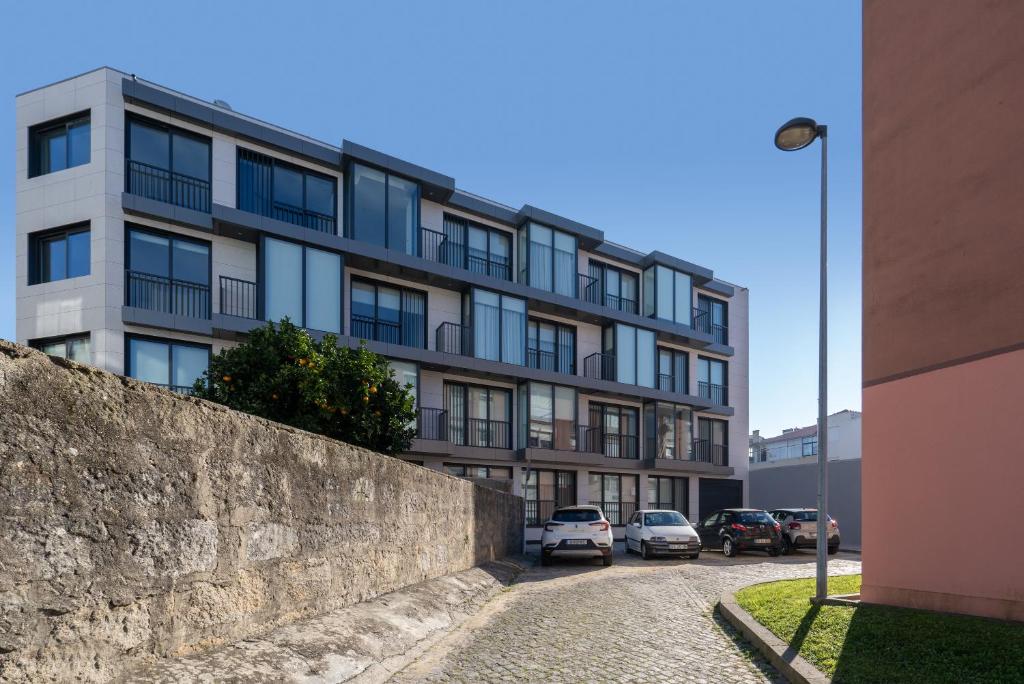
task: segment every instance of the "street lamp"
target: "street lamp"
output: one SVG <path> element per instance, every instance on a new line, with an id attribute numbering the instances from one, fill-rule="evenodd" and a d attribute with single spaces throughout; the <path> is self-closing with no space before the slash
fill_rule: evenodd
<path id="1" fill-rule="evenodd" d="M 827 126 L 817 124 L 812 118 L 798 117 L 789 121 L 779 128 L 775 135 L 775 146 L 784 151 L 796 151 L 804 148 L 821 138 L 821 194 L 820 241 L 819 364 L 818 426 L 817 447 L 818 470 L 817 523 L 817 556 L 816 599 L 823 599 L 827 596 L 828 492 L 827 458 L 828 442 L 827 409 Z"/>

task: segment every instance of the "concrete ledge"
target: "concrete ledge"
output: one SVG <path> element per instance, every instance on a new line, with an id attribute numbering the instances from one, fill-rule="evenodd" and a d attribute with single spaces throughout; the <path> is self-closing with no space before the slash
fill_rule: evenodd
<path id="1" fill-rule="evenodd" d="M 832 680 L 806 660 L 799 656 L 796 650 L 759 623 L 736 602 L 735 594 L 730 592 L 722 595 L 717 605 L 718 612 L 753 645 L 757 648 L 780 673 L 792 684 L 828 684 Z"/>
<path id="2" fill-rule="evenodd" d="M 420 583 L 319 617 L 294 623 L 274 630 L 262 637 L 248 639 L 198 655 L 164 660 L 129 673 L 119 681 L 157 683 L 237 681 L 262 682 L 383 682 L 420 656 L 444 636 L 474 614 L 487 602 L 515 580 L 529 561 L 514 559 L 487 563 L 469 570 Z"/>

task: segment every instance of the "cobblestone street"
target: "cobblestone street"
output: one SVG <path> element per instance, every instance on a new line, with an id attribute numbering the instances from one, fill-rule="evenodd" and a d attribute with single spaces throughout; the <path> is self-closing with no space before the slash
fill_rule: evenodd
<path id="1" fill-rule="evenodd" d="M 698 561 L 664 559 L 647 561 L 617 553 L 615 566 L 603 569 L 599 563 L 567 562 L 547 568 L 535 567 L 523 574 L 519 581 L 419 660 L 392 677 L 393 682 L 760 682 L 785 681 L 761 658 L 732 637 L 730 628 L 712 613 L 717 598 L 727 590 L 769 580 L 813 576 L 815 555 L 807 552 L 779 559 L 753 553 L 728 560 L 718 553 L 705 552 Z M 859 572 L 859 556 L 841 554 L 829 559 L 832 575 Z"/>

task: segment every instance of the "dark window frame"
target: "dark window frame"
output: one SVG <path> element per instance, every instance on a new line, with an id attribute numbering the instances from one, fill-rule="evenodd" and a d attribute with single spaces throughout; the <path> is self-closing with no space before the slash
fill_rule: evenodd
<path id="1" fill-rule="evenodd" d="M 527 367 L 540 369 L 538 356 L 538 366 L 530 366 L 530 350 L 531 327 L 536 323 L 538 332 L 537 338 L 539 343 L 539 325 L 550 325 L 555 327 L 555 368 L 554 372 L 563 375 L 577 375 L 578 331 L 577 327 L 560 322 L 531 316 L 527 307 L 526 343 L 527 347 Z M 572 349 L 570 353 L 570 369 L 564 372 L 560 370 L 562 363 L 561 346 L 558 341 L 562 330 L 572 331 Z"/>
<path id="2" fill-rule="evenodd" d="M 601 435 L 603 448 L 605 436 L 612 433 L 606 431 L 606 417 L 611 413 L 617 414 L 620 428 L 617 434 L 620 438 L 620 458 L 632 459 L 639 459 L 641 452 L 641 436 L 643 412 L 640 407 L 594 401 L 588 401 L 588 427 L 592 430 L 597 429 Z M 623 414 L 627 412 L 632 412 L 635 432 L 631 433 L 622 431 Z M 621 436 L 633 437 L 635 441 L 633 449 L 635 455 L 631 456 L 623 455 L 626 451 L 621 444 Z M 593 419 L 597 415 L 600 424 L 594 425 Z M 602 447 L 601 453 L 605 453 Z"/>
<path id="3" fill-rule="evenodd" d="M 477 273 L 496 278 L 505 282 L 512 282 L 514 278 L 514 260 L 515 238 L 514 233 L 477 222 L 449 212 L 444 212 L 442 222 L 443 230 L 447 229 L 449 224 L 457 225 L 461 233 L 461 242 L 457 243 L 461 248 L 462 259 L 454 259 L 448 258 L 444 263 Z M 471 227 L 487 233 L 487 272 L 472 271 L 469 267 L 470 260 L 469 247 L 469 231 Z M 494 261 L 493 239 L 495 235 L 501 236 L 507 240 L 508 248 L 508 263 L 504 265 Z M 492 266 L 507 267 L 508 278 L 501 278 L 492 274 Z M 461 263 L 449 263 L 454 260 L 461 261 Z M 444 238 L 448 239 L 447 233 L 443 232 Z"/>
<path id="4" fill-rule="evenodd" d="M 351 297 L 356 283 L 373 286 L 374 290 L 374 325 L 380 322 L 379 313 L 379 288 L 383 287 L 422 295 L 424 303 L 423 319 L 423 347 L 415 347 L 399 342 L 399 346 L 408 346 L 412 348 L 420 348 L 427 349 L 429 345 L 428 335 L 429 323 L 429 293 L 425 290 L 407 287 L 399 284 L 376 280 L 359 275 L 352 275 L 349 285 L 349 297 Z M 404 326 L 402 319 L 404 312 L 404 299 L 400 294 L 399 301 L 399 339 L 403 340 L 402 333 Z M 349 333 L 352 337 L 352 322 L 351 317 L 354 313 L 354 307 L 350 306 L 349 327 Z M 390 321 L 383 321 L 387 323 L 393 323 Z M 344 287 L 344 276 L 342 282 Z"/>
<path id="5" fill-rule="evenodd" d="M 530 220 L 520 227 L 521 234 L 525 234 L 524 247 L 519 256 L 521 266 L 520 273 L 526 275 L 520 277 L 519 282 L 525 285 L 539 290 L 576 298 L 579 296 L 579 235 L 536 221 Z M 551 258 L 551 275 L 552 283 L 550 291 L 532 284 L 530 275 L 531 261 L 530 255 L 533 248 L 532 233 L 535 224 L 552 231 Z M 575 243 L 574 258 L 574 266 L 572 276 L 573 290 L 571 294 L 558 293 L 555 288 L 557 280 L 556 273 L 555 235 L 559 233 L 571 237 Z"/>
<path id="6" fill-rule="evenodd" d="M 89 164 L 92 160 L 91 149 L 92 134 L 91 127 L 91 110 L 87 109 L 69 115 L 30 126 L 28 130 L 28 178 L 33 178 Z M 43 169 L 38 144 L 40 136 L 62 129 L 66 140 L 71 128 L 84 122 L 88 122 L 90 139 L 89 160 L 74 166 L 67 165 L 70 146 L 65 141 L 65 167 L 57 170 Z"/>
<path id="7" fill-rule="evenodd" d="M 470 356 L 484 360 L 527 367 L 528 363 L 529 335 L 529 325 L 530 317 L 529 302 L 526 298 L 505 294 L 499 291 L 484 287 L 473 286 L 463 296 L 462 326 L 468 333 L 471 352 Z M 475 334 L 476 330 L 475 314 L 477 301 L 476 296 L 477 291 L 484 291 L 496 295 L 498 299 L 498 309 L 499 313 L 497 346 L 499 358 L 495 360 L 476 356 Z M 501 315 L 504 310 L 503 303 L 506 298 L 523 302 L 524 329 L 522 354 L 523 364 L 515 364 L 503 358 L 505 330 L 501 320 Z"/>
<path id="8" fill-rule="evenodd" d="M 515 448 L 513 431 L 514 413 L 513 409 L 514 393 L 511 388 L 493 386 L 477 383 L 443 380 L 442 395 L 445 410 L 448 410 L 447 400 L 448 394 L 445 389 L 449 386 L 462 388 L 462 395 L 463 441 L 451 443 L 467 447 L 468 438 L 469 402 L 469 388 L 483 389 L 488 391 L 487 412 L 487 418 L 474 420 L 485 420 L 489 422 L 502 422 L 508 424 L 508 448 L 491 444 L 483 445 L 475 445 L 471 448 L 484 448 L 511 449 Z M 491 410 L 490 393 L 495 391 L 507 393 L 506 405 L 507 409 L 506 420 L 498 420 L 492 417 Z M 454 416 L 450 411 L 448 415 L 449 425 L 449 440 L 453 439 L 453 431 L 450 426 Z"/>
<path id="9" fill-rule="evenodd" d="M 623 526 L 628 519 L 623 513 L 621 506 L 625 503 L 633 503 L 634 511 L 640 508 L 640 478 L 638 474 L 626 473 L 612 473 L 588 471 L 588 490 L 590 485 L 590 477 L 597 475 L 601 478 L 600 495 L 600 501 L 590 500 L 590 505 L 599 505 L 607 520 L 611 521 L 607 509 L 607 504 L 614 504 L 619 506 L 618 523 L 611 523 L 615 526 Z M 605 478 L 618 478 L 619 501 L 605 501 Z M 622 477 L 630 477 L 634 479 L 634 497 L 632 502 L 624 502 Z"/>
<path id="10" fill-rule="evenodd" d="M 89 343 L 90 362 L 92 357 L 91 332 L 87 331 L 86 332 L 52 336 L 32 339 L 28 341 L 28 346 L 34 349 L 41 351 L 43 346 L 60 342 L 64 343 L 66 346 L 68 342 L 79 340 L 84 340 Z M 66 355 L 61 358 L 68 358 Z"/>
<path id="11" fill-rule="evenodd" d="M 664 375 L 661 371 L 661 355 L 663 352 L 670 355 L 670 368 L 673 388 L 669 391 L 679 394 L 689 394 L 689 352 L 673 348 L 656 345 L 657 367 L 658 365 L 657 374 L 659 377 L 659 390 L 660 388 L 660 376 Z M 682 365 L 685 371 L 681 378 L 676 372 L 679 365 L 678 361 L 681 357 L 685 361 Z"/>
<path id="12" fill-rule="evenodd" d="M 706 328 L 709 333 L 714 335 L 714 310 L 716 306 L 720 306 L 722 310 L 723 326 L 723 344 L 728 344 L 728 324 L 729 302 L 700 292 L 697 292 L 697 309 L 707 316 Z M 696 320 L 694 327 L 696 328 Z"/>
<path id="13" fill-rule="evenodd" d="M 92 250 L 91 243 L 91 224 L 88 220 L 55 228 L 43 230 L 28 234 L 29 262 L 28 285 L 35 285 L 84 277 L 91 275 Z M 55 279 L 43 279 L 43 244 L 58 239 L 63 239 L 66 243 L 69 236 L 89 232 L 89 271 L 84 274 Z M 70 256 L 70 250 L 65 248 L 65 273 L 67 273 L 68 260 Z"/>
<path id="14" fill-rule="evenodd" d="M 321 214 L 306 207 L 307 199 L 307 176 L 314 176 L 331 183 L 333 190 L 333 198 L 332 211 L 329 216 L 335 223 L 335 234 L 338 217 L 338 179 L 333 176 L 290 162 L 256 150 L 238 146 L 236 150 L 236 181 L 240 175 L 244 155 L 249 154 L 255 157 L 247 161 L 254 164 L 260 164 L 269 162 L 270 174 L 270 183 L 268 189 L 268 196 L 272 211 L 276 201 L 274 197 L 274 170 L 279 166 L 302 174 L 302 194 L 303 206 L 293 208 L 308 212 Z M 242 207 L 242 189 L 241 184 L 236 182 L 236 207 Z M 251 212 L 264 216 L 274 218 L 274 216 L 260 212 Z M 285 221 L 294 225 L 298 225 L 291 222 Z"/>
<path id="15" fill-rule="evenodd" d="M 599 304 L 606 307 L 629 313 L 640 314 L 640 303 L 643 273 L 627 270 L 608 263 L 591 258 L 588 263 L 588 275 L 596 280 L 600 299 Z M 636 286 L 636 299 L 624 301 L 631 301 L 633 305 L 633 311 L 627 311 L 621 307 L 610 307 L 607 302 L 608 293 L 607 284 L 608 280 L 607 275 L 608 271 L 616 271 L 619 275 L 619 295 L 612 295 L 623 301 L 621 290 L 622 275 L 627 275 L 634 278 Z M 595 270 L 600 272 L 598 276 L 593 274 Z"/>
<path id="16" fill-rule="evenodd" d="M 422 188 L 418 181 L 400 174 L 393 173 L 388 169 L 372 164 L 361 162 L 352 162 L 346 167 L 344 177 L 344 237 L 355 240 L 359 240 L 354 233 L 354 217 L 355 207 L 354 199 L 355 167 L 361 167 L 375 170 L 384 174 L 384 219 L 382 228 L 384 237 L 383 248 L 396 250 L 408 254 L 415 255 L 420 254 L 422 213 Z M 416 197 L 414 203 L 416 213 L 412 235 L 413 245 L 410 245 L 410 251 L 400 250 L 390 245 L 389 214 L 389 199 L 390 187 L 389 180 L 392 175 L 415 186 L 416 190 Z"/>
<path id="17" fill-rule="evenodd" d="M 713 384 L 711 380 L 713 364 L 720 364 L 722 368 L 723 383 L 722 386 L 725 400 L 721 405 L 728 405 L 729 399 L 729 362 L 725 360 L 698 354 L 697 359 L 697 372 L 698 394 L 701 381 L 705 383 L 709 386 L 708 392 L 709 396 L 701 398 L 712 399 L 711 394 L 714 394 L 709 387 Z M 707 363 L 708 372 L 706 378 L 701 373 L 702 361 Z"/>
<path id="18" fill-rule="evenodd" d="M 549 502 L 553 504 L 551 513 L 562 507 L 577 505 L 578 501 L 578 475 L 577 471 L 546 468 L 532 468 L 528 467 L 523 469 L 522 488 L 524 503 L 528 514 L 530 507 L 530 503 L 534 502 L 536 511 L 535 515 L 536 522 L 531 523 L 529 514 L 526 518 L 526 527 L 533 528 L 542 527 L 546 521 L 545 517 L 540 515 L 540 501 Z M 553 474 L 555 500 L 540 499 L 541 475 L 545 471 Z M 536 497 L 530 498 L 529 476 L 536 473 Z M 564 487 L 568 492 L 570 501 L 562 503 L 558 497 Z M 561 482 L 560 478 L 564 475 L 568 481 L 564 486 Z"/>
<path id="19" fill-rule="evenodd" d="M 257 316 L 259 320 L 266 320 L 265 304 L 266 274 L 266 240 L 270 239 L 295 245 L 302 247 L 302 271 L 301 275 L 302 309 L 303 320 L 301 325 L 294 322 L 297 326 L 309 330 L 305 325 L 308 311 L 306 267 L 307 249 L 313 249 L 338 256 L 340 260 L 340 284 L 341 292 L 339 298 L 339 333 L 331 333 L 339 336 L 344 333 L 345 323 L 345 254 L 322 246 L 285 238 L 275 235 L 261 234 L 257 251 Z"/>
<path id="20" fill-rule="evenodd" d="M 674 510 L 680 513 L 689 521 L 689 477 L 681 476 L 648 475 L 648 496 L 650 492 L 650 484 L 653 479 L 658 493 L 658 499 L 656 506 L 650 501 L 647 502 L 647 507 L 669 510 Z M 660 496 L 660 484 L 661 480 L 667 480 L 671 483 L 672 499 L 672 506 L 663 506 Z M 683 499 L 680 506 L 675 506 L 676 502 L 676 484 L 680 485 L 678 490 L 682 493 Z"/>
<path id="21" fill-rule="evenodd" d="M 634 346 L 633 367 L 634 382 L 629 383 L 622 380 L 618 372 L 619 342 L 618 330 L 619 326 L 631 328 L 636 331 L 642 330 L 653 335 L 653 357 L 652 361 L 653 371 L 653 382 L 650 388 L 658 389 L 659 361 L 658 333 L 645 327 L 626 323 L 614 322 L 602 328 L 602 352 L 613 356 L 615 360 L 615 381 L 624 384 L 640 387 L 648 387 L 639 383 L 639 334 L 634 336 L 637 342 Z M 604 349 L 608 329 L 611 331 L 611 349 Z"/>
<path id="22" fill-rule="evenodd" d="M 132 126 L 136 124 L 163 131 L 167 136 L 168 156 L 168 168 L 155 167 L 171 175 L 172 181 L 174 174 L 201 183 L 205 183 L 208 200 L 206 209 L 192 209 L 208 214 L 212 209 L 213 200 L 212 195 L 213 180 L 212 165 L 212 137 L 208 136 L 130 112 L 125 114 L 125 140 L 124 144 L 125 172 L 125 192 L 145 196 L 131 188 L 131 162 L 151 166 L 146 162 L 132 159 L 131 150 L 131 134 Z M 199 178 L 174 170 L 174 146 L 172 138 L 176 134 L 204 144 L 208 147 L 207 162 L 207 179 Z M 175 206 L 183 206 L 176 203 L 170 202 Z M 163 201 L 156 198 L 154 201 Z"/>
<path id="23" fill-rule="evenodd" d="M 176 339 L 135 333 L 124 333 L 124 364 L 125 376 L 135 379 L 132 373 L 134 369 L 131 366 L 131 340 L 137 340 L 167 344 L 168 353 L 168 379 L 173 379 L 173 349 L 174 345 L 187 346 L 200 349 L 205 349 L 208 353 L 207 370 L 213 355 L 212 345 Z M 172 384 L 167 384 L 168 389 L 176 386 Z M 150 383 L 155 385 L 158 383 Z"/>

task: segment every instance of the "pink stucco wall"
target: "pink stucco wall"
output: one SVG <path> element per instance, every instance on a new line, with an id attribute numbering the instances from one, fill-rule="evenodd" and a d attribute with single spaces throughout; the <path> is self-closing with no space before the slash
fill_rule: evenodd
<path id="1" fill-rule="evenodd" d="M 1024 349 L 864 388 L 863 398 L 863 600 L 1024 621 Z"/>

